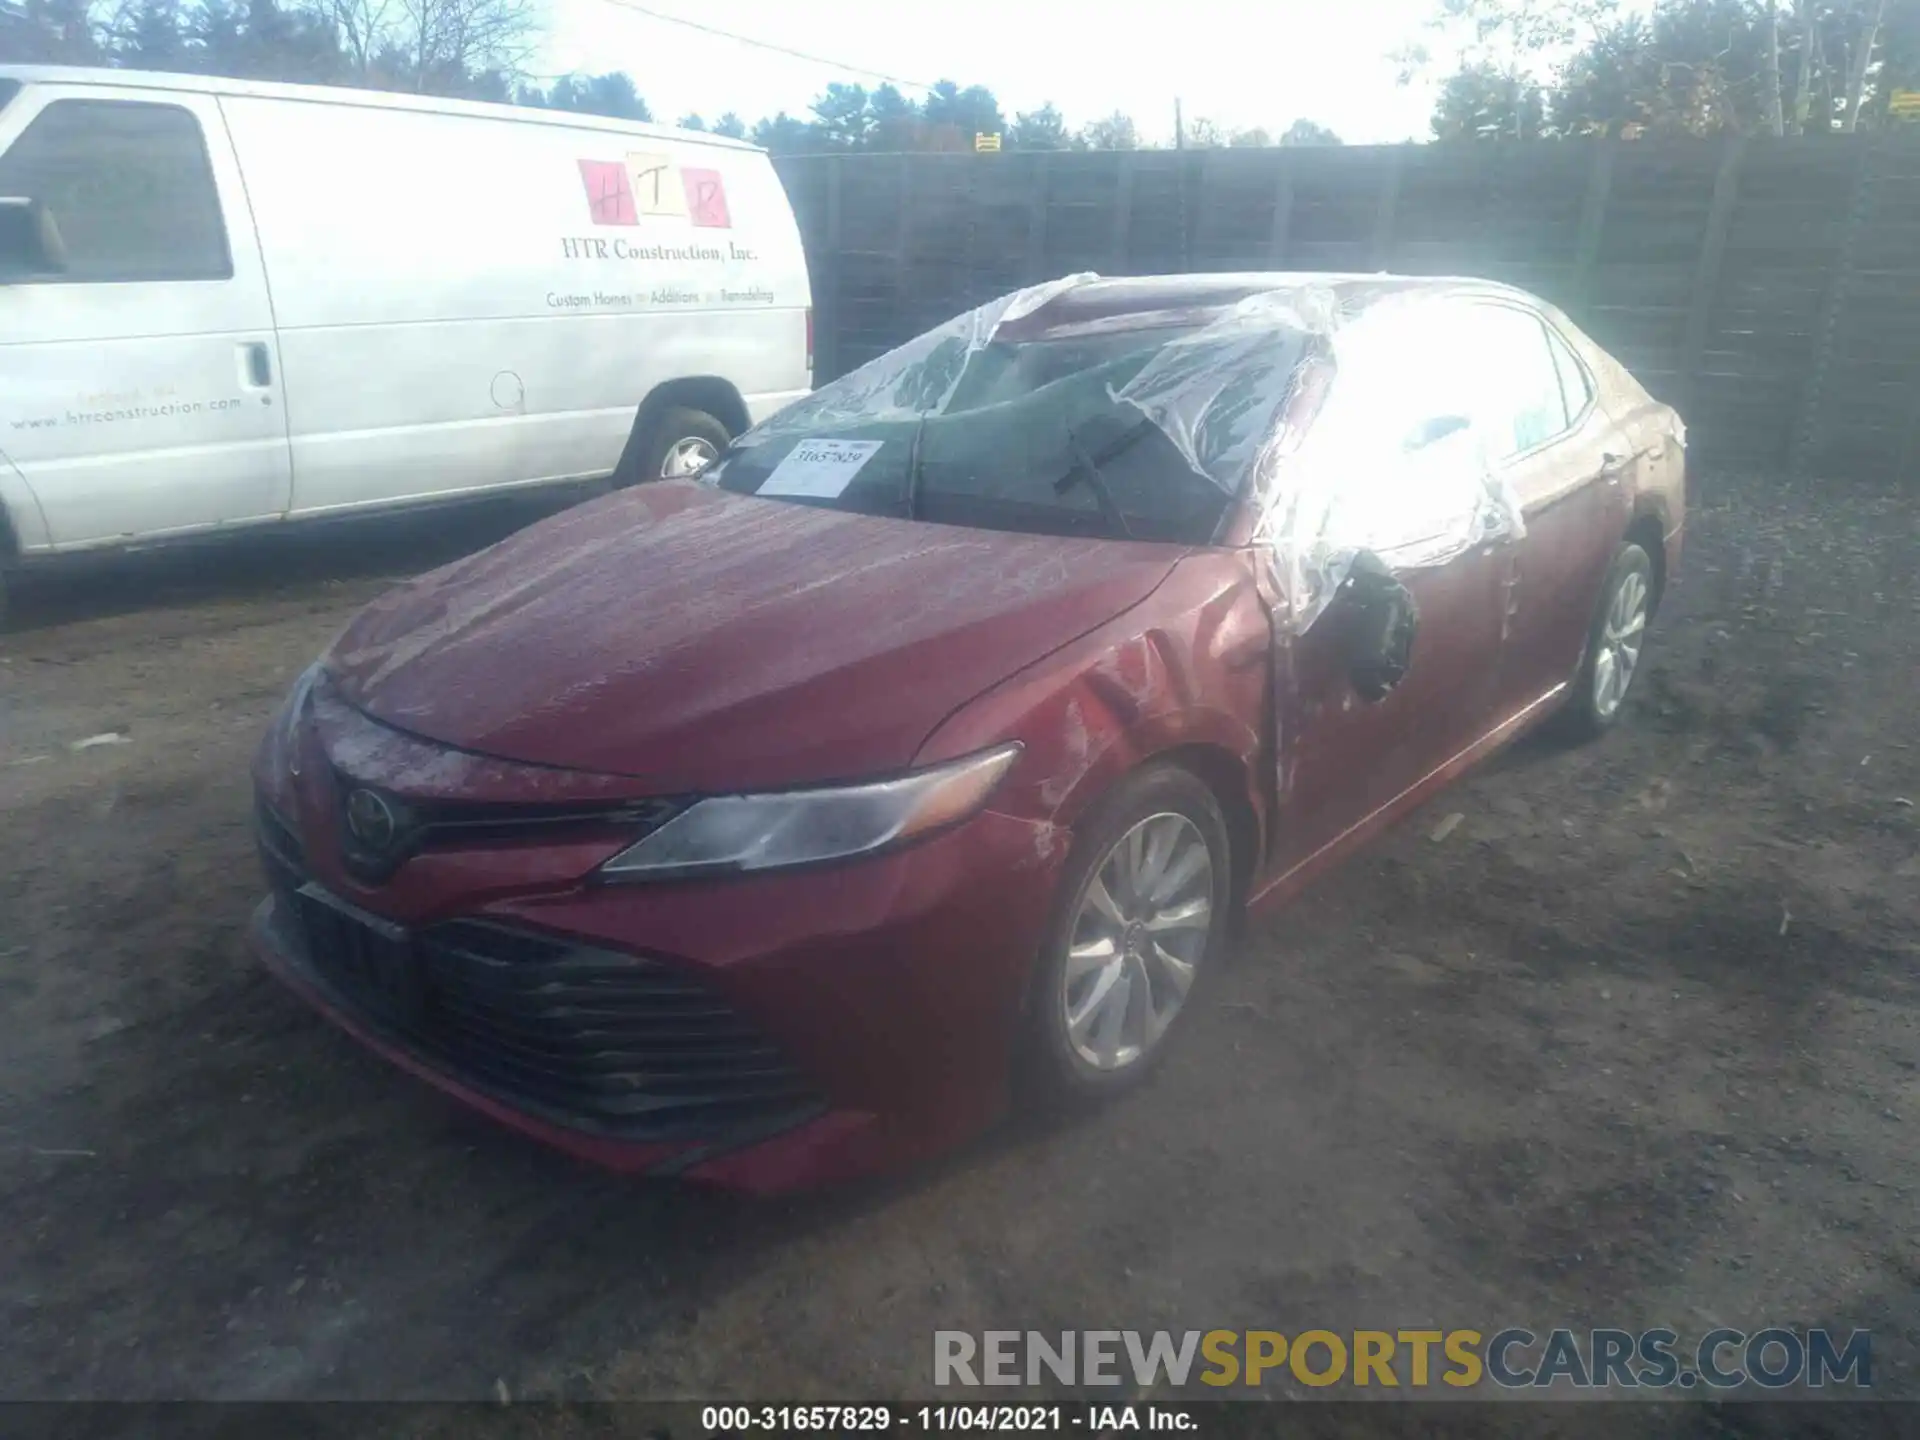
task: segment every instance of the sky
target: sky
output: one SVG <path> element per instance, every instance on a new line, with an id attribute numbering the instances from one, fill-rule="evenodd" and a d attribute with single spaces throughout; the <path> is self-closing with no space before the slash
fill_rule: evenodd
<path id="1" fill-rule="evenodd" d="M 712 119 L 731 109 L 750 122 L 781 109 L 806 118 L 810 101 L 832 81 L 880 84 L 851 66 L 926 84 L 945 78 L 992 88 L 1008 117 L 1052 101 L 1075 127 L 1118 110 L 1131 114 L 1147 139 L 1170 140 L 1176 97 L 1190 120 L 1200 116 L 1229 129 L 1261 126 L 1276 134 L 1302 116 L 1330 127 L 1350 144 L 1429 138 L 1430 85 L 1399 86 L 1390 51 L 1418 37 L 1437 0 L 1168 0 L 1135 8 L 1119 0 L 983 0 L 930 6 L 880 0 L 734 0 L 722 7 L 695 0 L 635 0 L 648 8 L 837 61 L 823 65 L 755 48 L 640 14 L 616 0 L 550 0 L 546 49 L 530 69 L 548 75 L 626 70 L 658 119 L 670 122 L 691 111 Z"/>

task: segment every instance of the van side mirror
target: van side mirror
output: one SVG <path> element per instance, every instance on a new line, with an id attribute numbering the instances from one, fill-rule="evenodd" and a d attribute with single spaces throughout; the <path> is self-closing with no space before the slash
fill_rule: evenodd
<path id="1" fill-rule="evenodd" d="M 66 248 L 52 213 L 39 201 L 25 197 L 0 197 L 0 283 L 65 273 L 68 262 Z"/>
<path id="2" fill-rule="evenodd" d="M 1341 612 L 1350 682 L 1361 699 L 1374 704 L 1384 699 L 1402 680 L 1410 668 L 1419 623 L 1418 610 L 1411 593 L 1376 554 L 1366 550 L 1356 554 L 1333 602 Z"/>

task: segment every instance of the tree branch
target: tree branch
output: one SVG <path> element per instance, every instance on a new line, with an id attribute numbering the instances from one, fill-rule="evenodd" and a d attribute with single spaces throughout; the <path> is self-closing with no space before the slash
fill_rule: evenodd
<path id="1" fill-rule="evenodd" d="M 1861 110 L 1872 53 L 1885 13 L 1885 0 L 1877 0 L 1865 21 L 1864 31 L 1855 47 L 1848 79 L 1848 87 L 1841 129 L 1846 133 L 1855 133 Z"/>

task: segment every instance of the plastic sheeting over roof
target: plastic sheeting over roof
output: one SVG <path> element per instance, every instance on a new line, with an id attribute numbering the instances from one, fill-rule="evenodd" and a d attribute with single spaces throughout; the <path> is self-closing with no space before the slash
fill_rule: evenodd
<path id="1" fill-rule="evenodd" d="M 1167 339 L 1141 369 L 1106 394 L 1113 404 L 1134 408 L 1165 436 L 1192 471 L 1254 510 L 1254 535 L 1283 601 L 1279 623 L 1298 634 L 1323 614 L 1359 551 L 1374 551 L 1396 571 L 1436 566 L 1489 539 L 1525 533 L 1520 505 L 1466 431 L 1415 448 L 1392 420 L 1434 378 L 1428 350 L 1405 346 L 1389 318 L 1400 307 L 1393 293 L 1341 284 L 1344 277 L 1273 276 L 1271 289 L 1248 283 L 1223 304 L 1200 285 L 1185 308 L 1129 309 L 1057 302 L 1094 296 L 1102 287 L 1145 285 L 1080 274 L 1014 292 L 950 320 L 827 385 L 740 438 L 740 448 L 833 435 L 835 430 L 946 414 L 974 356 L 995 343 L 1027 344 L 1099 333 L 1166 328 Z M 1326 398 L 1303 417 L 1293 403 L 1316 366 L 1332 368 Z"/>

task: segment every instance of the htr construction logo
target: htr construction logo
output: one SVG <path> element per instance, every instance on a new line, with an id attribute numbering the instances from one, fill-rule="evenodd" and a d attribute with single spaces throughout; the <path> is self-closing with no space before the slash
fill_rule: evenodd
<path id="1" fill-rule="evenodd" d="M 605 226 L 638 226 L 644 218 L 682 219 L 699 228 L 731 229 L 731 218 L 721 173 L 710 169 L 678 166 L 668 155 L 634 152 L 617 161 L 578 160 L 593 223 Z"/>

